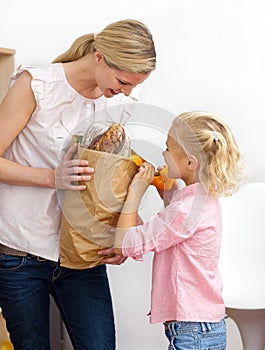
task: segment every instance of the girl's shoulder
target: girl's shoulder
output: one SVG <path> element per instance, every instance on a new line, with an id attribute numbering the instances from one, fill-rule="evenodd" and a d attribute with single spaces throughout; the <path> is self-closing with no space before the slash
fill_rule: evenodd
<path id="1" fill-rule="evenodd" d="M 220 205 L 218 198 L 211 195 L 204 189 L 203 185 L 199 183 L 196 183 L 191 185 L 185 186 L 180 189 L 175 191 L 172 198 L 170 205 L 179 209 L 180 211 L 182 207 L 184 211 L 191 210 L 203 210 L 213 208 L 218 208 Z"/>

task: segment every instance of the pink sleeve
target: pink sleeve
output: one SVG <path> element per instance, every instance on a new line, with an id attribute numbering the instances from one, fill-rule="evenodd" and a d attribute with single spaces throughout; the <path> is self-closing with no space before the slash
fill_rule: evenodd
<path id="1" fill-rule="evenodd" d="M 140 260 L 143 259 L 143 255 L 148 252 L 153 251 L 158 252 L 164 250 L 185 240 L 192 236 L 195 231 L 194 223 L 190 226 L 191 220 L 190 212 L 189 208 L 190 204 L 186 202 L 187 203 L 173 203 L 168 206 L 158 214 L 154 216 L 147 222 L 142 225 L 130 228 L 126 233 L 123 241 L 122 250 L 124 256 L 132 257 L 136 260 Z"/>

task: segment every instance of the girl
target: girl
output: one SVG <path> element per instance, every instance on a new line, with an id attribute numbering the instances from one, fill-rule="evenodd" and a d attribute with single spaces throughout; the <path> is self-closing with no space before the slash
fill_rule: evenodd
<path id="1" fill-rule="evenodd" d="M 221 350 L 226 348 L 225 306 L 222 297 L 222 285 L 218 267 L 221 242 L 221 213 L 218 197 L 222 195 L 231 195 L 238 187 L 244 177 L 243 167 L 238 147 L 230 129 L 221 119 L 212 114 L 199 111 L 195 111 L 182 114 L 173 120 L 166 143 L 167 147 L 163 154 L 168 170 L 169 177 L 182 179 L 186 185 L 182 190 L 171 190 L 169 203 L 162 211 L 143 224 L 136 226 L 137 211 L 143 194 L 152 181 L 155 169 L 149 164 L 144 162 L 130 185 L 126 201 L 119 219 L 115 241 L 116 253 L 139 260 L 148 252 L 154 251 L 150 323 L 163 322 L 165 327 L 165 333 L 170 343 L 169 350 L 208 349 L 216 349 Z"/>

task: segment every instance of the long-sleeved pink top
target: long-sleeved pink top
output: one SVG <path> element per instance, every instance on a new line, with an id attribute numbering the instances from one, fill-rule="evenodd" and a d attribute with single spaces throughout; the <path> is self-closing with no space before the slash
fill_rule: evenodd
<path id="1" fill-rule="evenodd" d="M 218 268 L 221 243 L 221 210 L 218 199 L 206 194 L 202 186 L 198 182 L 175 192 L 169 205 L 143 225 L 130 228 L 125 235 L 122 248 L 123 255 L 139 260 L 143 260 L 143 255 L 151 251 L 155 252 L 154 256 L 152 277 L 151 308 L 150 322 L 155 323 L 169 320 L 203 322 L 219 322 L 225 315 L 225 308 L 222 296 L 222 284 Z"/>

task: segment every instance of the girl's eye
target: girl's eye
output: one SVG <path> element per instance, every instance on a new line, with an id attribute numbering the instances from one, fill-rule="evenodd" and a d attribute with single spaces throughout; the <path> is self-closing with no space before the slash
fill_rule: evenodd
<path id="1" fill-rule="evenodd" d="M 128 83 L 118 80 L 120 84 L 125 85 Z"/>

